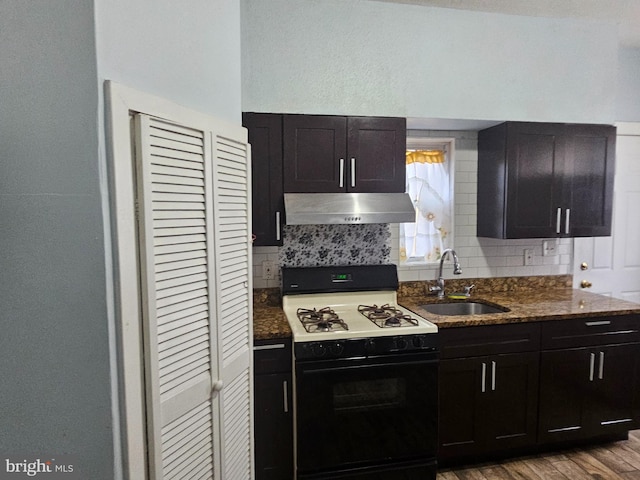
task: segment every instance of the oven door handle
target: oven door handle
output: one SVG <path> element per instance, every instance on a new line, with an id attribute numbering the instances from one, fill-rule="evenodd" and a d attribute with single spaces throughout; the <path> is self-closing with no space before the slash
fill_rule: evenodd
<path id="1" fill-rule="evenodd" d="M 429 365 L 434 365 L 438 363 L 438 358 L 432 359 L 419 360 L 396 362 L 382 362 L 377 358 L 375 363 L 366 363 L 366 360 L 362 360 L 348 359 L 349 365 L 336 365 L 336 362 L 343 362 L 343 360 L 312 362 L 299 363 L 296 370 L 301 374 L 337 373 L 341 371 L 348 371 L 356 369 L 386 368 L 406 366 Z"/>

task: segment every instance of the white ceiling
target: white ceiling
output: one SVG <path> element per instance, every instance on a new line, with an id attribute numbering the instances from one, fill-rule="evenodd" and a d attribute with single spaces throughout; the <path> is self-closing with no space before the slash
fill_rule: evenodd
<path id="1" fill-rule="evenodd" d="M 611 21 L 619 24 L 619 39 L 622 46 L 640 48 L 640 0 L 377 0 L 395 3 L 400 3 L 478 11 L 516 15 L 561 18 L 565 17 L 580 18 L 595 20 Z"/>

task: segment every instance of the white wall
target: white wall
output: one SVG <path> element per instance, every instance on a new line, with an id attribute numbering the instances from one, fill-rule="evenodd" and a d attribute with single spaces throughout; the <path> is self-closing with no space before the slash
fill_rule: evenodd
<path id="1" fill-rule="evenodd" d="M 361 0 L 242 0 L 242 108 L 246 111 L 367 115 L 391 115 L 409 117 L 611 123 L 615 121 L 615 87 L 617 71 L 617 30 L 614 23 L 514 16 Z"/>
<path id="2" fill-rule="evenodd" d="M 618 81 L 616 91 L 617 98 L 616 119 L 618 121 L 633 122 L 640 121 L 640 48 L 621 48 L 619 52 Z"/>

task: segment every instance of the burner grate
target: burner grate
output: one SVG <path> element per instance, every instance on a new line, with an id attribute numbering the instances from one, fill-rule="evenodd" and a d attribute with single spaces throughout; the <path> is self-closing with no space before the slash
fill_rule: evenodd
<path id="1" fill-rule="evenodd" d="M 297 312 L 297 316 L 307 332 L 311 333 L 318 332 L 326 332 L 340 330 L 344 331 L 348 330 L 348 325 L 329 307 L 325 307 L 319 310 L 313 309 L 298 308 Z"/>
<path id="2" fill-rule="evenodd" d="M 380 328 L 392 328 L 412 326 L 418 326 L 419 324 L 418 320 L 406 314 L 397 308 L 386 304 L 381 306 L 373 305 L 358 305 L 358 311 Z"/>

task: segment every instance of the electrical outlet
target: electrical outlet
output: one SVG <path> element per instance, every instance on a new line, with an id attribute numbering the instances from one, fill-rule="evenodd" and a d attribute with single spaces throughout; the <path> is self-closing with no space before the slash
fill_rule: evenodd
<path id="1" fill-rule="evenodd" d="M 546 256 L 552 256 L 556 255 L 557 251 L 557 245 L 556 240 L 546 240 L 544 241 L 543 242 L 543 255 Z"/>
<path id="2" fill-rule="evenodd" d="M 262 262 L 262 278 L 265 280 L 273 280 L 275 277 L 275 262 L 266 260 Z"/>
<path id="3" fill-rule="evenodd" d="M 533 265 L 533 259 L 534 255 L 533 253 L 533 249 L 524 249 L 524 264 L 525 266 L 529 266 Z"/>

